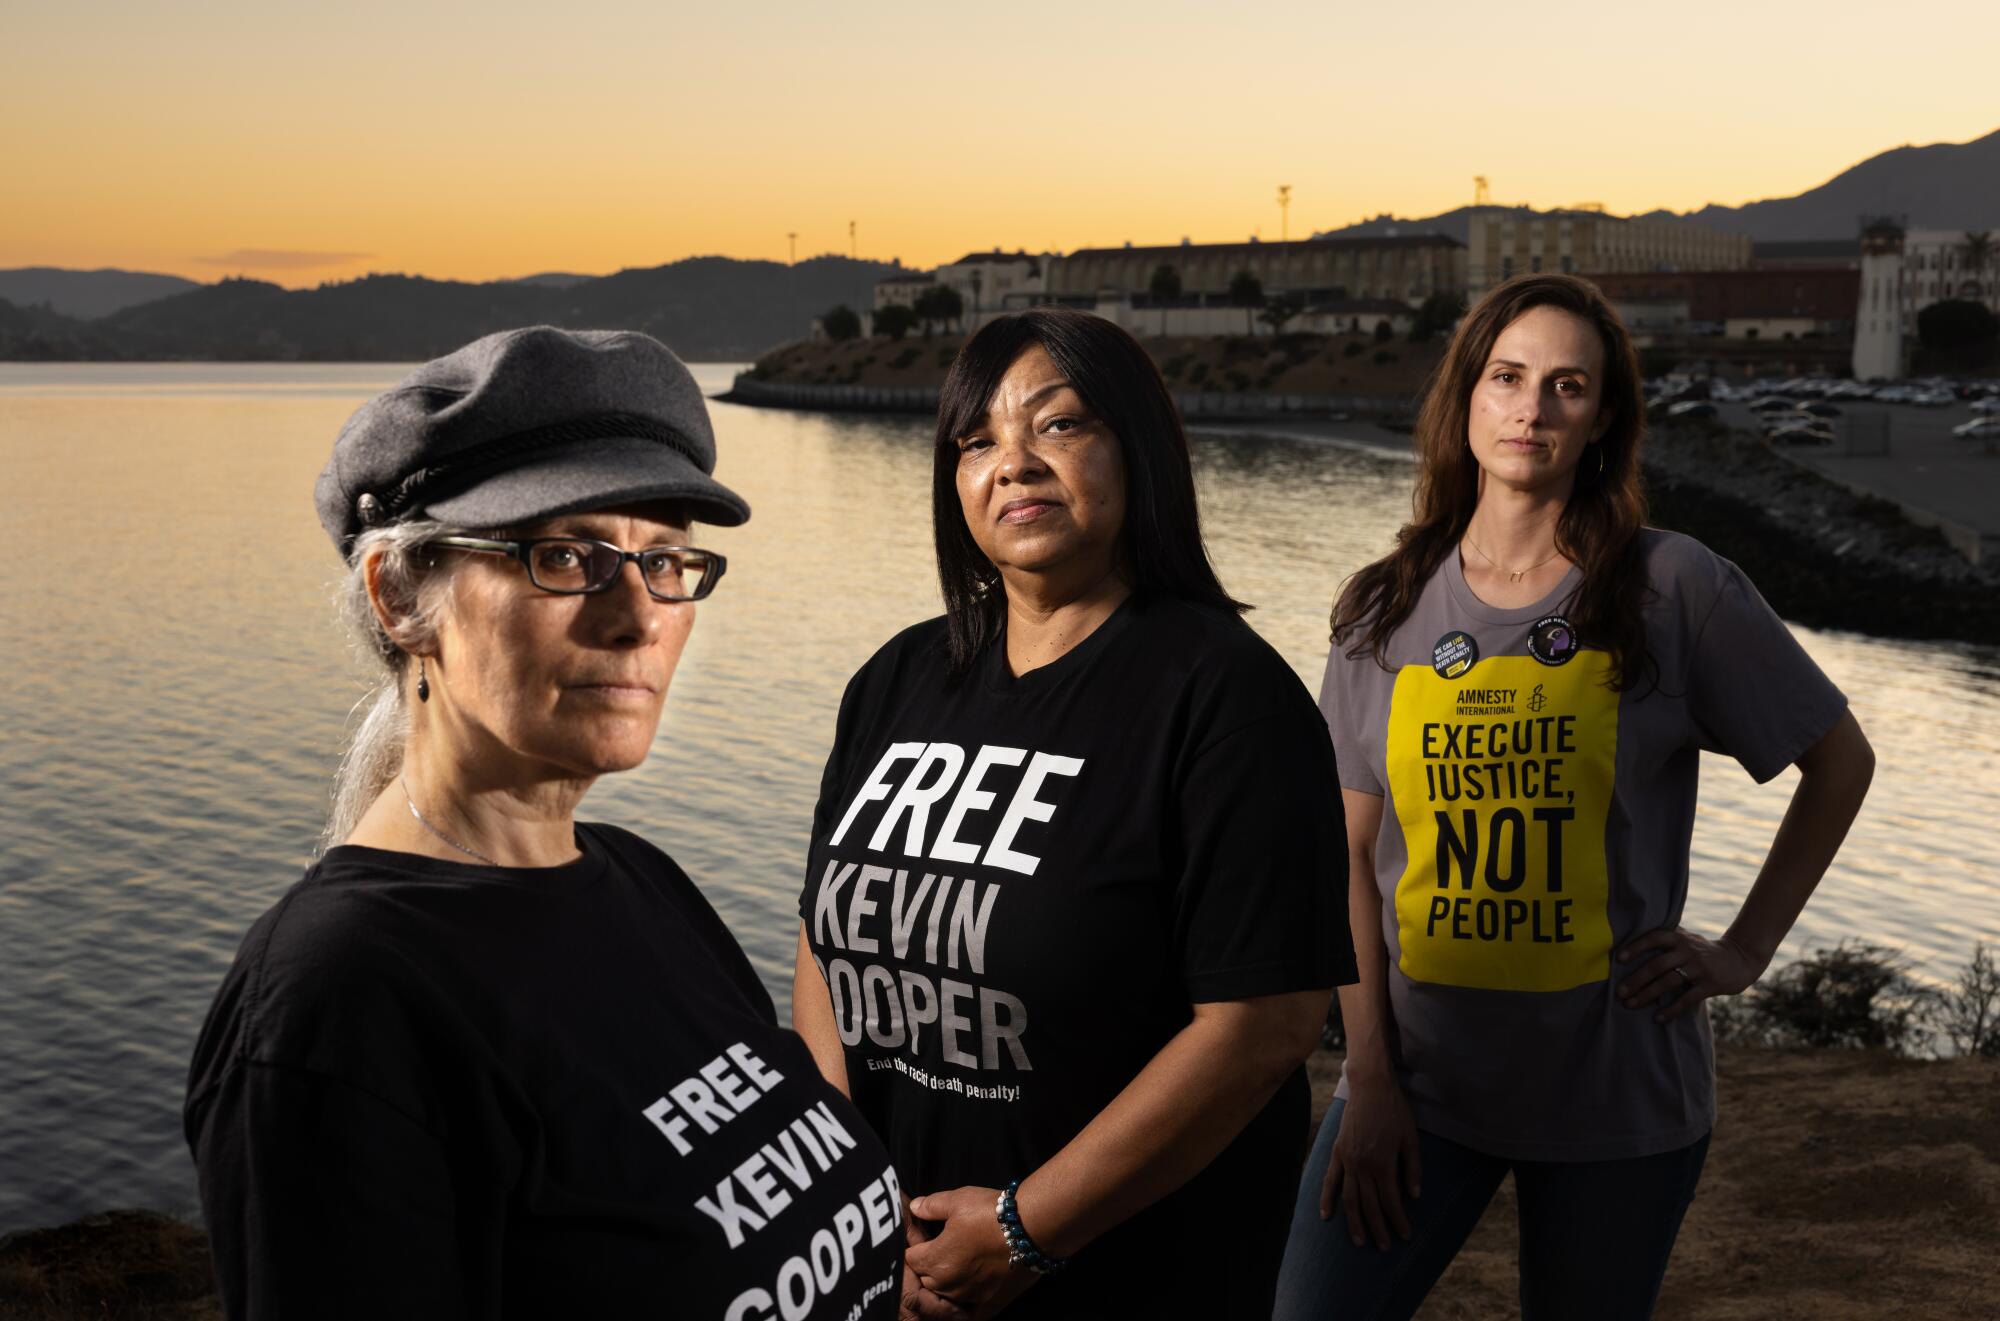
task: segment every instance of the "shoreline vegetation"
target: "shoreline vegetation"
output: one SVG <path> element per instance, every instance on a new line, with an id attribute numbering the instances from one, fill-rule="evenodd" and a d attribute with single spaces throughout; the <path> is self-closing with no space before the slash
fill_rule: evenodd
<path id="1" fill-rule="evenodd" d="M 1935 529 L 1916 525 L 1890 501 L 1857 493 L 1774 452 L 1756 434 L 1702 421 L 1654 421 L 1647 432 L 1646 480 L 1653 525 L 1689 534 L 1747 570 L 1781 616 L 1809 627 L 1900 639 L 2000 645 L 2000 566 L 1971 564 Z M 1417 399 L 1443 346 L 1365 334 L 1143 338 L 1195 432 L 1223 423 L 1234 434 L 1352 442 L 1405 456 Z M 725 400 L 754 406 L 924 415 L 935 410 L 936 391 L 963 337 L 798 342 L 773 349 L 742 374 Z"/>
<path id="2" fill-rule="evenodd" d="M 1658 1316 L 1703 1321 L 1816 1321 L 1852 1317 L 1948 1321 L 1990 1317 L 1990 1262 L 2000 1251 L 2000 967 L 1982 944 L 1950 987 L 1917 984 L 1893 950 L 1848 943 L 1789 963 L 1715 1010 L 1719 1117 L 1708 1161 L 1665 1279 Z M 218 1321 L 206 1234 L 199 1226 L 152 1211 L 117 1210 L 0 1237 L 0 1317 L 24 1321 L 90 1316 L 113 1321 Z M 1510 1179 L 1418 1315 L 1418 1321 L 1488 1321 L 1516 1317 L 1517 1211 Z M 1302 1159 L 1335 1091 L 1343 1058 L 1337 1020 L 1330 1020 L 1326 1041 L 1305 1064 L 1312 1087 L 1311 1127 L 1300 1136 Z M 1949 1059 L 1915 1058 L 1915 1053 L 1947 1042 L 1958 1052 Z"/>

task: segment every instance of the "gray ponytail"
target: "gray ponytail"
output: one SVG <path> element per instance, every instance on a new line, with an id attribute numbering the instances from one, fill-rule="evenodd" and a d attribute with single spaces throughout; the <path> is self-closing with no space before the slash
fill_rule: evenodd
<path id="1" fill-rule="evenodd" d="M 343 843 L 378 796 L 400 772 L 410 726 L 404 694 L 411 651 L 430 648 L 448 597 L 451 558 L 436 566 L 422 549 L 432 538 L 457 531 L 432 519 L 367 530 L 356 541 L 348 573 L 339 585 L 336 604 L 353 645 L 380 672 L 371 690 L 353 709 L 358 713 L 333 781 L 330 813 L 320 840 L 321 850 Z M 400 618 L 394 634 L 384 628 L 373 607 L 367 588 L 367 564 L 373 558 L 381 558 L 379 587 Z"/>

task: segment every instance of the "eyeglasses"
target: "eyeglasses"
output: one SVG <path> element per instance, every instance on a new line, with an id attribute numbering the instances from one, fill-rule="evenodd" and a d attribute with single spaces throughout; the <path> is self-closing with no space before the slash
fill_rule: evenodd
<path id="1" fill-rule="evenodd" d="M 607 542 L 583 538 L 549 537 L 520 540 L 497 540 L 458 536 L 440 536 L 427 543 L 477 553 L 504 555 L 523 563 L 534 586 L 555 594 L 586 594 L 604 591 L 617 582 L 626 561 L 638 563 L 649 594 L 658 601 L 675 602 L 700 600 L 710 595 L 723 575 L 727 562 L 721 554 L 696 548 L 666 545 L 629 552 Z"/>

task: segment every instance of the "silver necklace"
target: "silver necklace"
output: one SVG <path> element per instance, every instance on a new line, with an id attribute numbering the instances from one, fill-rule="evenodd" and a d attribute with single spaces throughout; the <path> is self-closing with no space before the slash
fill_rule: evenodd
<path id="1" fill-rule="evenodd" d="M 398 783 L 401 787 L 411 814 L 420 826 L 445 844 L 490 866 L 501 866 L 495 860 L 455 840 L 427 821 L 418 809 L 403 777 L 398 775 Z"/>
<path id="2" fill-rule="evenodd" d="M 1561 553 L 1559 548 L 1552 550 L 1550 554 L 1541 560 L 1518 571 L 1512 571 L 1505 568 L 1484 551 L 1472 537 L 1468 528 L 1464 534 L 1464 538 L 1482 558 L 1498 571 L 1508 574 L 1508 582 L 1518 582 L 1527 574 L 1554 560 Z"/>

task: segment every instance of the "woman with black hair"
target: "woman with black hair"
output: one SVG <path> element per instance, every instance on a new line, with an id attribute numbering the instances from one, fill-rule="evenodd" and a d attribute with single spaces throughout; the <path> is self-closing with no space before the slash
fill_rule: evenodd
<path id="1" fill-rule="evenodd" d="M 1874 757 L 1846 702 L 1738 568 L 1687 537 L 1643 527 L 1641 388 L 1636 355 L 1619 317 L 1594 287 L 1571 276 L 1535 273 L 1502 284 L 1470 312 L 1454 335 L 1418 418 L 1415 516 L 1388 555 L 1357 572 L 1339 598 L 1321 702 L 1336 746 L 1351 856 L 1350 914 L 1361 979 L 1340 993 L 1348 1044 L 1343 1077 L 1300 1188 L 1277 1301 L 1280 1321 L 1409 1318 L 1512 1172 L 1519 1206 L 1522 1314 L 1530 1320 L 1629 1321 L 1650 1315 L 1714 1125 L 1714 1060 L 1704 1000 L 1743 992 L 1764 970 L 1837 851 L 1869 785 Z M 1758 876 L 1728 932 L 1714 937 L 1682 928 L 1701 749 L 1726 752 L 1761 782 L 1796 764 L 1800 782 Z"/>
<path id="2" fill-rule="evenodd" d="M 943 391 L 934 454 L 934 528 L 946 614 L 895 636 L 848 685 L 814 820 L 795 986 L 795 1022 L 829 1080 L 847 1092 L 889 1147 L 911 1202 L 905 1308 L 919 1316 L 1267 1317 L 1308 1100 L 1301 1063 L 1315 1044 L 1333 985 L 1353 978 L 1345 916 L 1345 855 L 1331 746 L 1305 687 L 1243 620 L 1206 559 L 1184 431 L 1158 373 L 1135 340 L 1107 320 L 1041 308 L 988 324 L 960 352 Z"/>

